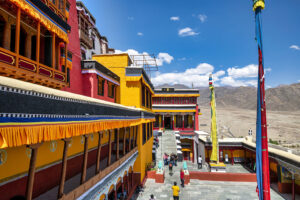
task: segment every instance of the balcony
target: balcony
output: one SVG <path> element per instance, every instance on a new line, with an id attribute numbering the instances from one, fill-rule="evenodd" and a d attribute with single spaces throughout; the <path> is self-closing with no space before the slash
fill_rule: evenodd
<path id="1" fill-rule="evenodd" d="M 79 33 L 80 41 L 83 42 L 83 43 L 88 46 L 86 47 L 90 49 L 93 48 L 93 42 L 91 38 L 82 30 L 80 28 L 80 35 Z"/>
<path id="2" fill-rule="evenodd" d="M 6 49 L 0 47 L 0 75 L 18 79 L 21 80 L 38 84 L 54 88 L 59 89 L 68 85 L 67 80 L 67 74 L 53 68 L 37 62 L 32 60 L 28 58 L 12 52 Z"/>

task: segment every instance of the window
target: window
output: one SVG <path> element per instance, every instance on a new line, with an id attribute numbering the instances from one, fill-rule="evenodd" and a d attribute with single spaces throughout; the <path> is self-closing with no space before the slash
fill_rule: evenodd
<path id="1" fill-rule="evenodd" d="M 104 88 L 105 80 L 102 78 L 98 76 L 98 95 L 103 96 L 104 94 Z"/>
<path id="2" fill-rule="evenodd" d="M 86 60 L 86 55 L 85 51 L 82 50 L 81 53 L 82 60 Z"/>
<path id="3" fill-rule="evenodd" d="M 110 98 L 114 98 L 115 89 L 115 85 L 111 83 L 108 83 L 108 95 Z"/>
<path id="4" fill-rule="evenodd" d="M 147 138 L 146 133 L 146 124 L 143 124 L 142 127 L 143 135 L 143 139 L 142 137 L 143 141 L 143 144 L 145 144 L 147 139 L 146 136 Z"/>

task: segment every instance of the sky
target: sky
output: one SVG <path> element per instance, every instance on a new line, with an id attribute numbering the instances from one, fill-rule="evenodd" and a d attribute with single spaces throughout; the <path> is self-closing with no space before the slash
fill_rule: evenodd
<path id="1" fill-rule="evenodd" d="M 151 79 L 155 86 L 163 84 L 183 84 L 187 86 L 202 87 L 208 87 L 208 75 L 212 72 L 215 86 L 256 86 L 258 55 L 257 44 L 255 40 L 255 30 L 254 13 L 252 9 L 252 0 L 233 0 L 229 1 L 219 0 L 131 0 L 82 0 L 85 5 L 96 19 L 96 25 L 101 34 L 107 37 L 111 48 L 115 49 L 117 53 L 124 52 L 131 54 L 153 54 L 157 57 L 158 71 L 151 73 Z M 294 0 L 285 1 L 279 0 L 267 0 L 265 9 L 262 14 L 263 44 L 266 78 L 266 88 L 275 87 L 284 84 L 300 83 L 300 0 Z"/>

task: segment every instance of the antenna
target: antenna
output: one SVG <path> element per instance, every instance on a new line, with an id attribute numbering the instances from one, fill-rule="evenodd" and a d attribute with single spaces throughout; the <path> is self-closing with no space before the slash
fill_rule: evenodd
<path id="1" fill-rule="evenodd" d="M 151 72 L 156 71 L 158 71 L 157 61 L 155 55 L 153 54 L 139 54 L 137 55 L 130 55 L 130 57 L 132 61 L 135 66 L 143 67 L 146 72 L 151 79 Z"/>

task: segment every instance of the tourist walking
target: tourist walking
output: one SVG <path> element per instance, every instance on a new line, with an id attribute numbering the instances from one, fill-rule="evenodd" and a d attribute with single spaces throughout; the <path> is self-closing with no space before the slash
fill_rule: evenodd
<path id="1" fill-rule="evenodd" d="M 169 173 L 172 177 L 173 172 L 172 174 L 173 165 L 172 162 L 169 162 Z"/>
<path id="2" fill-rule="evenodd" d="M 180 189 L 177 185 L 177 182 L 174 182 L 174 185 L 172 186 L 173 194 L 173 200 L 179 200 L 179 195 Z"/>
<path id="3" fill-rule="evenodd" d="M 155 199 L 153 193 L 152 195 L 151 193 L 150 198 L 149 200 L 157 200 Z"/>
<path id="4" fill-rule="evenodd" d="M 175 155 L 174 154 L 175 166 L 177 166 L 178 157 L 179 156 Z"/>
<path id="5" fill-rule="evenodd" d="M 181 186 L 184 187 L 184 171 L 185 170 L 181 169 L 180 174 Z"/>
<path id="6" fill-rule="evenodd" d="M 202 159 L 201 154 L 198 158 L 198 169 L 202 169 Z"/>
<path id="7" fill-rule="evenodd" d="M 168 163 L 168 156 L 165 152 L 163 157 L 164 161 L 164 165 L 167 165 Z"/>

